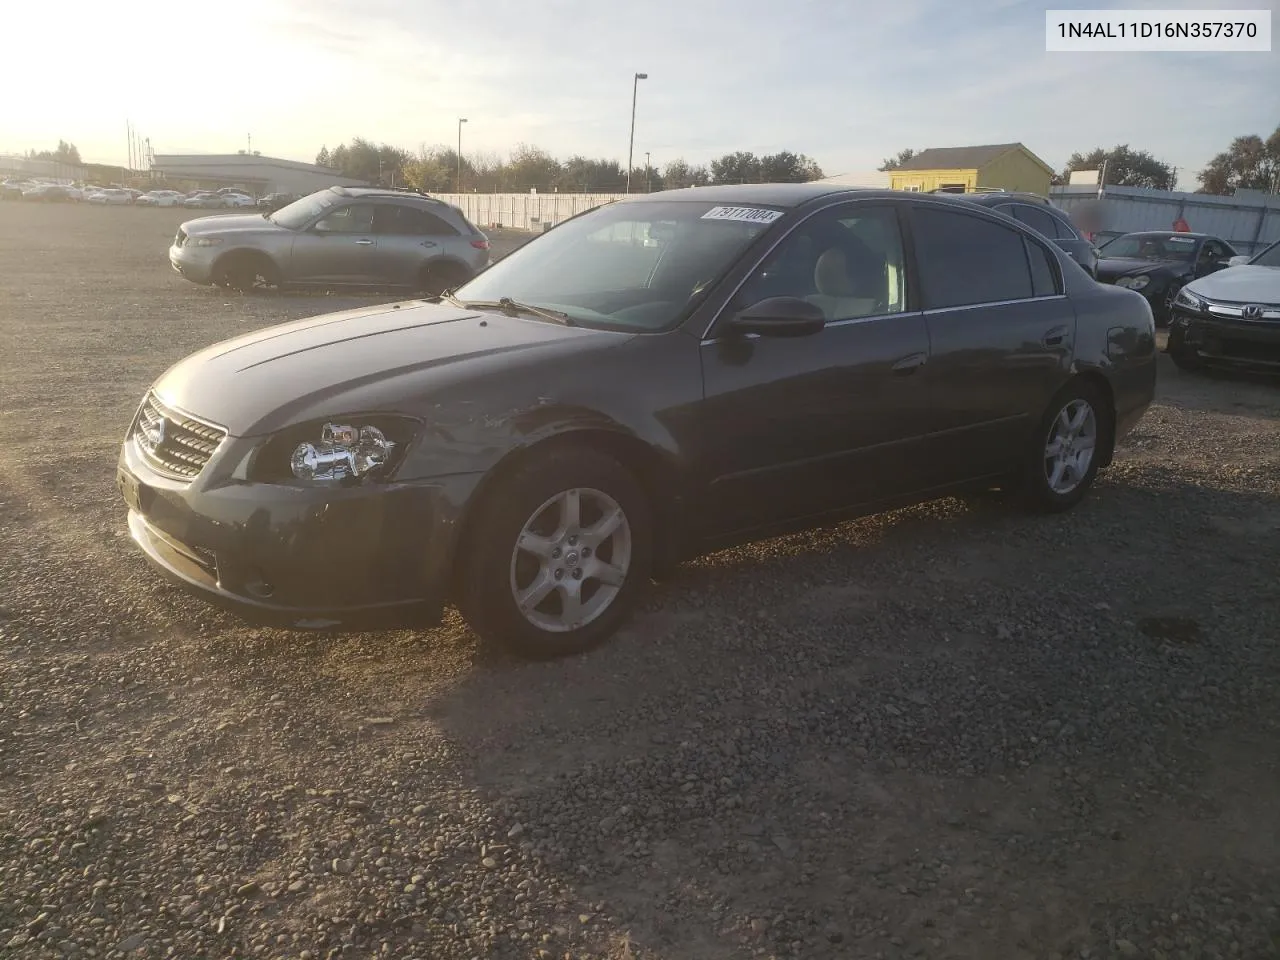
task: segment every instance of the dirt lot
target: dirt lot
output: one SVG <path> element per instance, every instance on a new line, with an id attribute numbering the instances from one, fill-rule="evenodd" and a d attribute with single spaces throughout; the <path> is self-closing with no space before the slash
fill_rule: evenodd
<path id="1" fill-rule="evenodd" d="M 686 568 L 615 643 L 581 659 L 530 666 L 482 651 L 457 619 L 430 633 L 319 635 L 255 629 L 164 586 L 130 545 L 112 478 L 118 444 L 143 390 L 170 363 L 204 344 L 265 324 L 347 306 L 360 298 L 229 295 L 177 279 L 164 259 L 177 211 L 0 204 L 0 956 L 19 957 L 594 957 L 1167 958 L 1280 958 L 1280 383 L 1162 371 L 1160 398 L 1087 503 L 1067 517 L 1031 518 L 994 503 L 949 501 L 714 556 Z"/>

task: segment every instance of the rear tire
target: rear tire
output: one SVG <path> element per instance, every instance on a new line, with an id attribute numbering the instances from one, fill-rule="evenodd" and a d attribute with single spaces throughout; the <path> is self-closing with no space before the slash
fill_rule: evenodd
<path id="1" fill-rule="evenodd" d="M 439 263 L 428 263 L 419 271 L 418 290 L 425 295 L 434 297 L 461 285 L 470 279 L 470 273 L 459 264 L 447 261 Z"/>
<path id="2" fill-rule="evenodd" d="M 583 652 L 603 642 L 625 622 L 649 583 L 653 563 L 652 511 L 642 486 L 628 470 L 612 458 L 576 445 L 537 455 L 493 488 L 476 507 L 480 512 L 462 544 L 458 604 L 466 620 L 485 642 L 497 642 L 519 656 L 531 659 L 548 659 Z"/>
<path id="3" fill-rule="evenodd" d="M 1034 435 L 1027 456 L 1022 485 L 1023 498 L 1028 507 L 1038 512 L 1051 513 L 1069 510 L 1083 499 L 1091 487 L 1114 431 L 1113 414 L 1101 390 L 1085 380 L 1076 380 L 1067 384 L 1055 397 L 1046 410 Z"/>
<path id="4" fill-rule="evenodd" d="M 266 255 L 251 252 L 231 253 L 219 263 L 214 279 L 217 285 L 242 292 L 261 292 L 278 287 L 280 280 L 279 272 L 275 264 Z"/>

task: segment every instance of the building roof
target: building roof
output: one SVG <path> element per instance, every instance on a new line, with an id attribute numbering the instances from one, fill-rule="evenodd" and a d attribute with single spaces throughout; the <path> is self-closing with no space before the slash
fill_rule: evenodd
<path id="1" fill-rule="evenodd" d="M 1014 150 L 1021 150 L 1034 159 L 1045 169 L 1052 173 L 1052 169 L 1020 142 L 1000 144 L 925 149 L 908 160 L 896 169 L 904 171 L 936 170 L 945 169 L 980 169 L 1004 154 Z"/>
<path id="2" fill-rule="evenodd" d="M 155 155 L 153 165 L 155 169 L 194 167 L 203 167 L 268 166 L 340 177 L 343 173 L 336 169 L 303 162 L 265 156 L 260 154 L 236 153 L 232 154 L 209 155 L 191 154 Z"/>

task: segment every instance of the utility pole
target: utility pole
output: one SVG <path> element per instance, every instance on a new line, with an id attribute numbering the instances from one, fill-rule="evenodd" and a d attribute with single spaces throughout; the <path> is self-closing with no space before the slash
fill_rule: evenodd
<path id="1" fill-rule="evenodd" d="M 131 122 L 126 119 L 127 154 L 127 165 L 130 170 L 133 168 L 133 134 Z"/>
<path id="2" fill-rule="evenodd" d="M 150 139 L 148 136 L 145 141 L 145 147 L 146 167 L 149 174 L 154 178 L 153 163 L 153 156 Z"/>
<path id="3" fill-rule="evenodd" d="M 646 162 L 646 193 L 651 192 L 651 175 L 650 152 L 646 150 L 645 154 Z"/>
<path id="4" fill-rule="evenodd" d="M 455 192 L 461 195 L 462 189 L 462 157 L 461 148 L 462 126 L 464 123 L 468 122 L 467 118 L 458 118 L 457 145 L 456 155 L 457 165 L 457 170 L 455 184 Z"/>
<path id="5" fill-rule="evenodd" d="M 627 170 L 626 179 L 626 194 L 631 193 L 631 186 L 636 108 L 637 93 L 639 80 L 648 79 L 648 74 L 636 72 L 633 78 L 633 97 Z"/>
<path id="6" fill-rule="evenodd" d="M 252 156 L 252 137 L 250 132 L 247 136 L 247 155 Z"/>

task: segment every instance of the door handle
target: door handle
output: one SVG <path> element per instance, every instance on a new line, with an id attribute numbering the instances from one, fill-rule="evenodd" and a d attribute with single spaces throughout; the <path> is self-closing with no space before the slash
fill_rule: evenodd
<path id="1" fill-rule="evenodd" d="M 1045 346 L 1057 346 L 1062 344 L 1066 337 L 1068 327 L 1062 326 L 1050 329 L 1042 338 L 1042 344 Z"/>
<path id="2" fill-rule="evenodd" d="M 922 352 L 907 356 L 899 360 L 892 365 L 891 369 L 894 374 L 900 376 L 906 376 L 913 373 L 925 364 L 927 360 L 927 354 Z"/>
<path id="3" fill-rule="evenodd" d="M 437 246 L 436 242 L 428 240 L 421 241 L 421 246 L 429 248 Z"/>
<path id="4" fill-rule="evenodd" d="M 360 239 L 356 241 L 356 245 L 373 245 L 375 241 L 368 239 Z"/>

